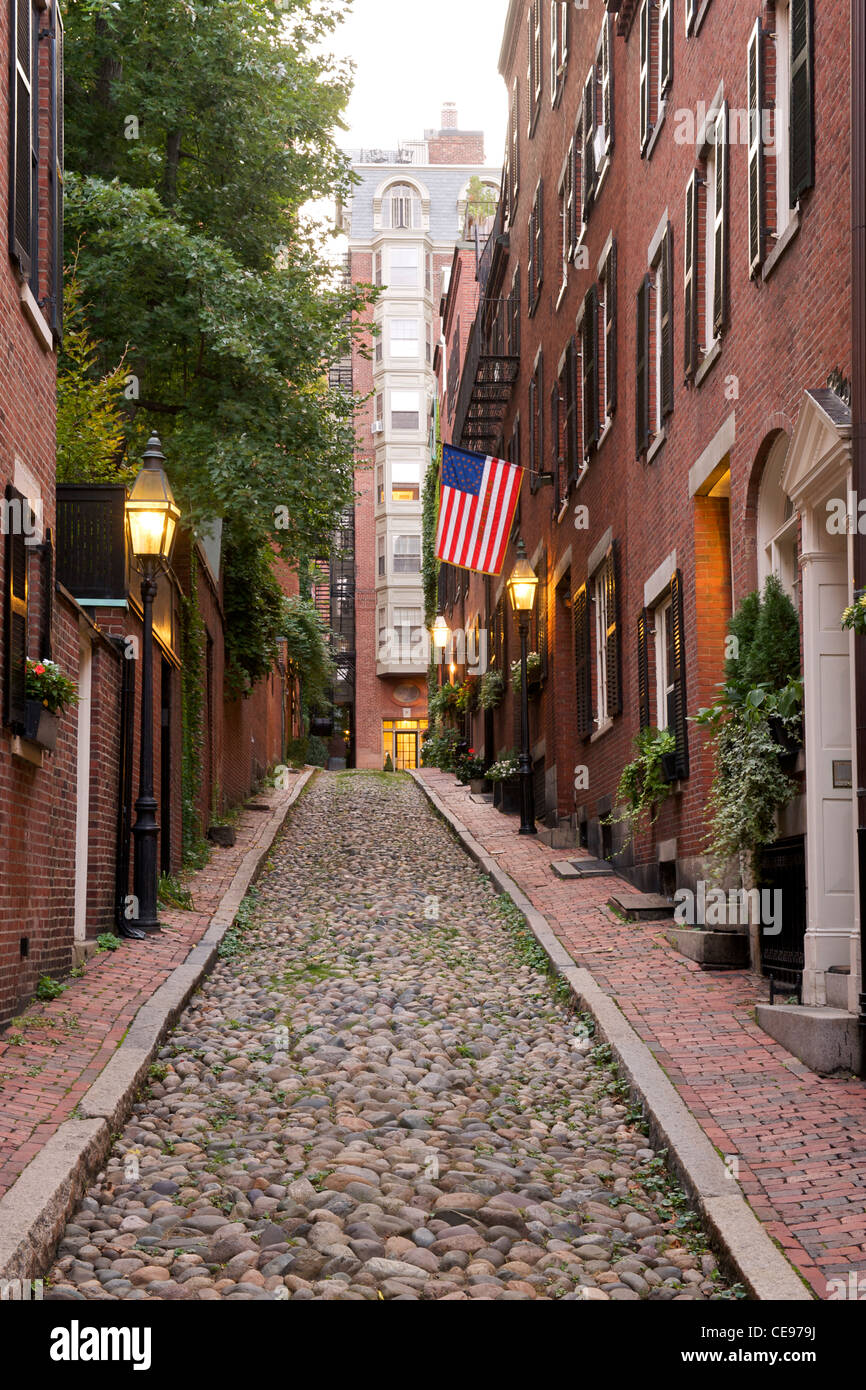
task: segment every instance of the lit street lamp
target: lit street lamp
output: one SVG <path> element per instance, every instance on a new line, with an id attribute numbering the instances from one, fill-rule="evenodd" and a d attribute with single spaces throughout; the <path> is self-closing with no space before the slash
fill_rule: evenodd
<path id="1" fill-rule="evenodd" d="M 517 560 L 507 584 L 512 607 L 517 617 L 521 648 L 521 748 L 519 760 L 519 770 L 521 794 L 521 822 L 519 831 L 521 835 L 536 835 L 533 779 L 529 740 L 529 720 L 527 662 L 528 637 L 538 578 L 527 559 L 524 541 L 520 538 L 517 545 Z"/>
<path id="2" fill-rule="evenodd" d="M 143 458 L 143 466 L 134 483 L 126 503 L 126 516 L 130 547 L 141 578 L 142 619 L 143 623 L 140 764 L 139 791 L 135 806 L 136 820 L 132 831 L 134 842 L 134 893 L 137 903 L 136 926 L 145 934 L 159 931 L 157 912 L 158 869 L 157 852 L 158 823 L 156 817 L 157 805 L 153 791 L 153 602 L 157 592 L 159 574 L 168 569 L 180 514 L 162 465 L 165 461 L 158 436 L 154 433 L 149 439 Z"/>
<path id="3" fill-rule="evenodd" d="M 451 633 L 446 620 L 441 611 L 437 616 L 432 628 L 432 636 L 433 646 L 436 653 L 436 663 L 439 670 L 439 683 L 442 684 L 442 667 L 444 660 L 444 652 L 451 639 Z"/>

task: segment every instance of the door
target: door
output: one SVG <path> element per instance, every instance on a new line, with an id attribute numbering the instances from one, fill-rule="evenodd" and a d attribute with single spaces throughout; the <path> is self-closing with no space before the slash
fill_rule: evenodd
<path id="1" fill-rule="evenodd" d="M 395 768 L 403 770 L 418 768 L 418 737 L 417 730 L 409 731 L 398 729 L 395 735 L 395 751 L 396 755 L 394 760 Z"/>
<path id="2" fill-rule="evenodd" d="M 92 650 L 89 634 L 80 634 L 78 685 L 77 721 L 77 774 L 74 906 L 74 940 L 79 943 L 86 939 L 89 832 L 89 797 L 91 774 L 91 712 Z"/>

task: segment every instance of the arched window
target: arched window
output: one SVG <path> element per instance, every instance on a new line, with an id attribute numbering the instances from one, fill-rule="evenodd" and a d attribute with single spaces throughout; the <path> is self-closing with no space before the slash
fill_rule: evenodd
<path id="1" fill-rule="evenodd" d="M 796 588 L 798 583 L 798 522 L 791 500 L 782 490 L 781 479 L 789 442 L 787 435 L 780 433 L 772 445 L 763 472 L 758 496 L 757 517 L 757 557 L 759 586 L 762 587 L 769 573 L 775 574 L 796 606 L 797 602 Z"/>
<path id="2" fill-rule="evenodd" d="M 419 199 L 415 189 L 405 184 L 395 184 L 388 189 L 383 200 L 383 223 L 394 229 L 406 228 L 411 229 L 419 224 Z"/>

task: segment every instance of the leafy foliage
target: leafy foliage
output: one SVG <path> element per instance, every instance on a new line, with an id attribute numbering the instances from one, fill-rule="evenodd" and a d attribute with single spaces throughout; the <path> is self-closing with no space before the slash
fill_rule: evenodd
<path id="1" fill-rule="evenodd" d="M 74 271 L 67 279 L 64 291 L 64 338 L 58 365 L 57 392 L 57 481 L 66 483 L 131 482 L 134 471 L 125 457 L 126 442 L 123 403 L 125 370 L 123 356 L 118 363 L 104 374 L 100 373 L 98 346 L 90 335 L 80 282 Z"/>
<path id="2" fill-rule="evenodd" d="M 608 825 L 628 821 L 630 825 L 628 842 L 640 828 L 655 824 L 662 804 L 670 793 L 671 785 L 663 770 L 662 758 L 675 752 L 676 742 L 673 733 L 669 729 L 661 730 L 650 726 L 640 730 L 633 740 L 638 755 L 622 768 L 615 799 L 617 805 L 624 805 L 625 810 L 618 814 L 611 814 L 607 819 Z"/>
<path id="3" fill-rule="evenodd" d="M 67 676 L 56 662 L 46 659 L 39 661 L 27 658 L 26 662 L 25 685 L 26 699 L 39 701 L 50 713 L 60 713 L 68 706 L 74 706 L 78 700 L 77 690 L 75 682 Z"/>
<path id="4" fill-rule="evenodd" d="M 732 858 L 750 862 L 756 878 L 758 850 L 776 838 L 776 814 L 796 792 L 797 783 L 786 773 L 781 763 L 801 733 L 802 680 L 800 676 L 799 624 L 796 611 L 775 575 L 767 578 L 762 595 L 755 591 L 744 598 L 729 623 L 729 635 L 737 640 L 715 703 L 699 711 L 695 721 L 713 730 L 714 778 L 707 805 L 710 834 L 708 854 L 714 875 L 720 880 Z"/>
<path id="5" fill-rule="evenodd" d="M 302 702 L 305 713 L 313 709 L 324 710 L 330 706 L 329 687 L 336 670 L 330 654 L 328 630 L 311 601 L 298 595 L 284 600 L 283 631 L 287 641 L 287 655 L 293 671 L 300 677 Z"/>
<path id="6" fill-rule="evenodd" d="M 481 678 L 478 695 L 478 704 L 483 710 L 495 709 L 502 701 L 505 691 L 505 683 L 503 673 L 496 668 L 489 668 Z"/>

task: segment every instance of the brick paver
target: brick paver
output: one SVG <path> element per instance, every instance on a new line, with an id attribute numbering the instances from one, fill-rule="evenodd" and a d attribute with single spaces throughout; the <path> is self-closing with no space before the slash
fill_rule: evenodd
<path id="1" fill-rule="evenodd" d="M 866 1086 L 862 1081 L 821 1078 L 762 1031 L 753 1018 L 755 1000 L 766 997 L 766 983 L 750 971 L 707 972 L 675 951 L 656 922 L 624 923 L 604 905 L 624 880 L 560 881 L 553 876 L 551 862 L 583 853 L 550 848 L 517 832 L 517 820 L 473 800 L 453 776 L 427 768 L 421 774 L 445 804 L 542 913 L 577 964 L 589 970 L 646 1043 L 710 1139 L 724 1156 L 738 1159 L 739 1184 L 755 1212 L 820 1298 L 827 1295 L 827 1279 L 857 1271 L 866 1277 Z"/>
<path id="2" fill-rule="evenodd" d="M 203 936 L 245 855 L 261 841 L 271 816 L 263 811 L 243 810 L 237 824 L 236 843 L 232 848 L 213 848 L 208 864 L 186 881 L 194 903 L 194 911 L 161 909 L 162 933 L 141 942 L 124 940 L 118 950 L 98 954 L 88 961 L 85 977 L 70 980 L 63 994 L 51 1002 L 34 1002 L 0 1036 L 0 1197 L 63 1121 L 67 1120 L 113 1054 L 138 1012 Z M 263 793 L 255 798 L 272 812 L 289 800 L 297 777 L 291 777 L 288 789 Z"/>

